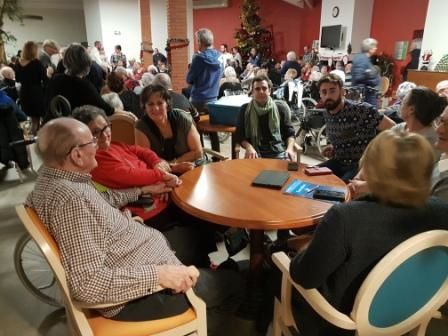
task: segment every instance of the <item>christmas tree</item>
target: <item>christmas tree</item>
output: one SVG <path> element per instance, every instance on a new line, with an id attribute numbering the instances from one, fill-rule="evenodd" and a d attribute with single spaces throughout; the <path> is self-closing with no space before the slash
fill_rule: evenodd
<path id="1" fill-rule="evenodd" d="M 261 25 L 261 19 L 258 14 L 259 8 L 255 0 L 244 0 L 242 5 L 240 18 L 241 20 L 241 28 L 237 29 L 235 36 L 240 52 L 244 60 L 248 59 L 251 48 L 256 48 L 264 60 L 269 59 L 272 53 L 272 47 L 273 41 L 271 32 L 269 31 Z"/>

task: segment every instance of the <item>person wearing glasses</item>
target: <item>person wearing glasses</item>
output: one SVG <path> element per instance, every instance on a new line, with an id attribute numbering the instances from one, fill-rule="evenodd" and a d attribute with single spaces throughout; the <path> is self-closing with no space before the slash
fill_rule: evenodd
<path id="1" fill-rule="evenodd" d="M 184 293 L 191 288 L 206 303 L 208 335 L 216 335 L 239 305 L 243 283 L 238 273 L 228 270 L 199 269 L 182 263 L 177 257 L 162 233 L 137 221 L 128 210 L 121 211 L 120 207 L 137 200 L 139 196 L 153 193 L 151 186 L 134 187 L 123 190 L 108 190 L 99 194 L 92 183 L 90 172 L 96 168 L 97 139 L 86 125 L 76 119 L 62 117 L 50 121 L 39 130 L 37 146 L 43 160 L 43 164 L 33 190 L 26 200 L 26 205 L 33 208 L 56 242 L 61 253 L 61 259 L 72 297 L 79 302 L 97 304 L 117 302 L 114 306 L 97 310 L 103 317 L 121 321 L 133 322 L 160 319 L 181 314 L 188 309 L 189 305 Z M 107 131 L 106 122 L 97 133 L 100 139 L 105 139 Z M 159 291 L 160 286 L 165 290 Z"/>
<path id="2" fill-rule="evenodd" d="M 142 218 L 146 224 L 163 232 L 175 250 L 181 261 L 197 265 L 206 266 L 210 265 L 208 253 L 216 249 L 214 242 L 209 244 L 208 239 L 201 239 L 208 236 L 208 231 L 198 225 L 185 225 L 183 224 L 197 223 L 169 201 L 169 192 L 174 188 L 180 185 L 181 181 L 177 176 L 169 173 L 169 165 L 150 149 L 111 141 L 111 131 L 110 124 L 104 112 L 95 106 L 86 105 L 73 110 L 73 117 L 87 125 L 99 144 L 95 159 L 99 165 L 91 171 L 92 179 L 102 186 L 113 189 L 124 189 L 136 187 L 145 187 L 153 201 L 152 205 L 146 203 L 144 199 L 139 201 L 140 204 L 131 203 L 126 206 L 133 214 Z M 196 240 L 204 241 L 204 244 L 193 244 L 198 249 L 192 248 L 190 243 Z"/>
<path id="3" fill-rule="evenodd" d="M 435 144 L 436 148 L 444 153 L 440 161 L 436 165 L 433 173 L 432 194 L 448 202 L 448 107 L 446 107 L 440 117 L 435 120 L 435 123 L 437 135 L 437 139 Z"/>
<path id="4" fill-rule="evenodd" d="M 239 121 L 236 132 L 236 140 L 245 150 L 245 158 L 256 158 L 260 157 L 265 158 L 296 160 L 296 153 L 294 149 L 295 139 L 294 129 L 291 123 L 291 112 L 287 104 L 282 101 L 272 100 L 271 95 L 272 83 L 268 77 L 264 75 L 260 75 L 253 78 L 250 92 L 253 98 L 251 102 L 241 107 Z"/>

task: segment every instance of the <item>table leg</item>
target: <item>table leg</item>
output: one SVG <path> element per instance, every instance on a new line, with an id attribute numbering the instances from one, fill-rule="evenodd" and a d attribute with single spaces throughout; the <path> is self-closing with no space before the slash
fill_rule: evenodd
<path id="1" fill-rule="evenodd" d="M 236 146 L 237 145 L 236 142 L 236 137 L 232 132 L 231 135 L 231 155 L 232 159 L 237 159 L 237 153 L 235 152 Z"/>
<path id="2" fill-rule="evenodd" d="M 250 233 L 250 269 L 251 275 L 255 275 L 261 271 L 262 266 L 264 259 L 264 230 L 252 230 L 251 228 Z"/>
<path id="3" fill-rule="evenodd" d="M 219 138 L 217 132 L 209 132 L 210 138 L 212 150 L 219 152 L 220 152 L 220 147 Z"/>

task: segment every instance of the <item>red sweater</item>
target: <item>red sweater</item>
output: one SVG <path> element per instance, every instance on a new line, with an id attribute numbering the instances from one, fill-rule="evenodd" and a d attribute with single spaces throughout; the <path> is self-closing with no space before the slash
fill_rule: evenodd
<path id="1" fill-rule="evenodd" d="M 149 149 L 138 146 L 130 146 L 122 143 L 112 142 L 108 150 L 98 150 L 96 154 L 96 159 L 99 165 L 91 172 L 93 180 L 109 188 L 118 189 L 122 189 L 155 184 L 163 181 L 163 173 L 153 167 L 162 160 L 156 155 L 156 153 Z M 145 220 L 150 218 L 161 212 L 167 206 L 167 202 L 161 202 L 159 198 L 154 197 L 154 208 L 149 211 L 147 211 L 141 207 L 128 207 L 134 214 L 141 217 Z"/>

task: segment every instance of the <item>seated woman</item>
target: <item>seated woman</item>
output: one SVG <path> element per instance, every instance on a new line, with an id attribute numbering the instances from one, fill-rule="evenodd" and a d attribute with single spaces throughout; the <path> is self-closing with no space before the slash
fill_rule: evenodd
<path id="1" fill-rule="evenodd" d="M 141 118 L 143 114 L 140 104 L 138 95 L 133 91 L 129 90 L 125 85 L 125 82 L 123 76 L 115 72 L 111 72 L 107 77 L 107 85 L 109 89 L 113 92 L 117 93 L 124 106 L 124 110 L 127 111 L 132 112 L 137 118 Z"/>
<path id="2" fill-rule="evenodd" d="M 431 184 L 431 174 L 434 164 L 433 152 L 430 144 L 420 135 L 411 133 L 388 130 L 378 135 L 368 146 L 361 160 L 361 166 L 372 194 L 361 199 L 347 203 L 334 205 L 326 214 L 318 226 L 307 249 L 292 260 L 290 268 L 292 279 L 305 288 L 316 288 L 321 292 L 331 305 L 343 313 L 350 314 L 358 290 L 371 269 L 391 250 L 402 242 L 413 236 L 425 231 L 439 229 L 448 230 L 448 205 L 433 197 L 429 197 Z M 323 319 L 299 296 L 293 300 L 293 314 L 302 335 L 354 335 L 354 332 L 338 330 Z"/>
<path id="3" fill-rule="evenodd" d="M 446 99 L 438 96 L 435 92 L 425 87 L 418 87 L 411 90 L 404 98 L 400 108 L 400 114 L 404 122 L 394 126 L 391 130 L 407 131 L 417 133 L 425 137 L 433 147 L 438 137 L 433 125 L 434 120 L 439 117 L 448 103 Z M 356 177 L 350 182 L 349 186 L 352 192 L 355 197 L 368 193 L 368 185 L 363 177 L 363 173 L 361 169 Z M 435 161 L 438 161 L 440 157 L 440 151 L 434 148 L 435 156 Z"/>
<path id="4" fill-rule="evenodd" d="M 237 77 L 237 75 L 235 69 L 231 66 L 229 66 L 225 68 L 224 73 L 224 78 L 221 79 L 220 84 L 218 96 L 218 99 L 222 97 L 223 96 L 227 95 L 226 92 L 231 92 L 233 95 L 233 92 L 238 92 L 242 93 L 242 87 L 240 82 Z"/>
<path id="5" fill-rule="evenodd" d="M 416 88 L 416 83 L 406 81 L 401 83 L 398 87 L 396 93 L 396 100 L 393 104 L 383 109 L 378 110 L 383 113 L 394 121 L 398 124 L 403 122 L 400 113 L 401 105 L 403 101 L 406 96 L 412 89 Z"/>
<path id="6" fill-rule="evenodd" d="M 169 162 L 170 172 L 181 174 L 195 167 L 194 162 L 203 156 L 202 148 L 199 134 L 189 114 L 181 110 L 171 108 L 169 91 L 161 85 L 152 85 L 145 88 L 141 94 L 141 101 L 145 114 L 137 123 L 136 128 L 136 141 L 137 145 L 151 149 L 160 157 Z"/>
<path id="7" fill-rule="evenodd" d="M 160 159 L 152 150 L 138 146 L 131 146 L 121 143 L 111 141 L 111 129 L 105 113 L 100 109 L 93 106 L 86 105 L 73 110 L 73 117 L 87 125 L 91 131 L 93 136 L 97 138 L 98 149 L 95 157 L 98 165 L 91 173 L 94 181 L 108 188 L 121 189 L 135 187 L 141 187 L 151 194 L 154 204 L 150 206 L 127 206 L 132 213 L 142 218 L 147 225 L 164 232 L 173 247 L 177 250 L 178 256 L 182 261 L 196 264 L 200 263 L 209 267 L 208 251 L 214 250 L 214 241 L 201 243 L 197 251 L 191 247 L 191 242 L 196 240 L 202 233 L 202 228 L 185 228 L 176 230 L 176 226 L 182 225 L 182 223 L 195 223 L 169 201 L 168 193 L 181 182 L 177 176 L 167 172 L 166 162 Z M 206 244 L 212 244 L 210 248 L 205 248 Z"/>
<path id="8" fill-rule="evenodd" d="M 91 65 L 91 60 L 85 48 L 79 44 L 71 44 L 64 53 L 63 63 L 66 69 L 65 73 L 57 74 L 49 81 L 46 93 L 46 101 L 48 106 L 53 98 L 58 95 L 64 96 L 70 103 L 72 110 L 77 107 L 85 105 L 91 105 L 96 106 L 104 110 L 107 115 L 114 114 L 114 109 L 103 100 L 94 85 L 84 77 L 89 73 Z M 48 120 L 54 118 L 48 113 L 44 120 Z"/>
<path id="9" fill-rule="evenodd" d="M 269 158 L 288 159 L 294 161 L 296 160 L 296 154 L 294 150 L 295 140 L 295 134 L 290 118 L 291 113 L 289 108 L 284 101 L 274 101 L 270 96 L 272 87 L 272 83 L 267 76 L 262 75 L 254 77 L 251 88 L 251 93 L 253 97 L 251 102 L 242 106 L 240 112 L 240 117 L 235 136 L 238 143 L 246 150 L 245 154 L 245 158 L 258 158 L 256 157 Z"/>

